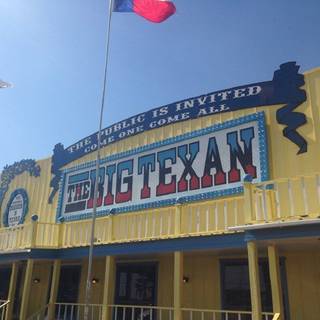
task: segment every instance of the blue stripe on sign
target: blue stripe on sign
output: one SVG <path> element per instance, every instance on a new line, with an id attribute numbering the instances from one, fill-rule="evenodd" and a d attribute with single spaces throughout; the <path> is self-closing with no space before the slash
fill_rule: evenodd
<path id="1" fill-rule="evenodd" d="M 135 0 L 115 0 L 114 5 L 113 11 L 118 12 L 133 12 L 133 1 Z"/>
<path id="2" fill-rule="evenodd" d="M 83 181 L 90 179 L 89 178 L 89 172 L 85 172 L 83 173 L 82 173 L 70 176 L 68 180 L 68 183 L 71 184 L 77 183 Z"/>

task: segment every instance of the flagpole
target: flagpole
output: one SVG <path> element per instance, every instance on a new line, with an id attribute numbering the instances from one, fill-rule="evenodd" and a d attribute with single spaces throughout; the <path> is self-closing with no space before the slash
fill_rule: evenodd
<path id="1" fill-rule="evenodd" d="M 96 170 L 96 176 L 94 186 L 93 209 L 92 213 L 91 226 L 91 232 L 89 252 L 88 261 L 88 269 L 86 285 L 85 299 L 84 320 L 88 320 L 89 312 L 89 305 L 91 296 L 92 284 L 92 270 L 93 254 L 95 235 L 96 212 L 97 210 L 98 187 L 99 173 L 100 169 L 101 147 L 101 135 L 105 102 L 105 96 L 106 90 L 108 69 L 108 65 L 110 49 L 110 40 L 111 22 L 113 7 L 113 0 L 109 0 L 108 21 L 108 25 L 106 47 L 103 84 L 102 91 L 101 104 L 99 121 L 99 125 L 97 147 Z"/>

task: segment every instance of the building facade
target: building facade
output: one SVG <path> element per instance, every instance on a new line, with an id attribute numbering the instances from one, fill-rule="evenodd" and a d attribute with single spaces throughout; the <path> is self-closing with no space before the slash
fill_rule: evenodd
<path id="1" fill-rule="evenodd" d="M 53 156 L 43 160 L 22 160 L 4 168 L 1 175 L 0 194 L 1 225 L 0 234 L 0 315 L 5 319 L 83 319 L 86 283 L 95 179 L 98 179 L 97 217 L 94 237 L 93 266 L 89 312 L 89 319 L 141 320 L 164 319 L 170 320 L 215 319 L 244 320 L 248 319 L 317 320 L 320 313 L 320 219 L 320 68 L 301 74 L 295 62 L 280 65 L 271 80 L 214 92 L 153 109 L 110 126 L 102 131 L 102 156 L 98 175 L 95 168 L 98 133 L 85 138 L 66 148 L 60 143 L 55 146 Z"/>

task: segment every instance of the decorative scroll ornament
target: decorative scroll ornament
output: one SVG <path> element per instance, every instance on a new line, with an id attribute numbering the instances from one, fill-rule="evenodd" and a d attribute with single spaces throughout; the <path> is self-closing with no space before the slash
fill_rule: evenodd
<path id="1" fill-rule="evenodd" d="M 39 177 L 40 175 L 41 169 L 39 165 L 37 165 L 35 160 L 31 159 L 24 159 L 19 162 L 15 162 L 14 164 L 9 166 L 9 165 L 5 166 L 1 174 L 0 187 L 0 209 L 3 201 L 10 184 L 15 177 L 25 172 L 29 172 L 30 176 Z"/>
<path id="2" fill-rule="evenodd" d="M 288 139 L 299 147 L 298 154 L 307 152 L 307 141 L 296 130 L 306 123 L 306 116 L 302 113 L 293 111 L 306 100 L 306 92 L 300 87 L 304 85 L 304 75 L 299 73 L 299 66 L 294 62 L 289 62 L 281 65 L 279 69 L 274 74 L 273 80 L 241 86 L 214 92 L 180 101 L 150 110 L 127 119 L 112 125 L 102 130 L 101 139 L 101 143 L 103 147 L 134 135 L 142 133 L 146 131 L 187 120 L 200 118 L 206 116 L 251 108 L 255 108 L 264 106 L 285 105 L 278 110 L 276 116 L 278 123 L 286 126 L 283 130 L 283 135 Z M 53 188 L 49 198 L 49 203 L 52 203 L 54 197 L 59 188 L 59 184 L 62 175 L 61 168 L 71 162 L 97 150 L 98 133 L 97 132 L 85 138 L 66 148 L 61 144 L 57 144 L 54 149 L 54 153 L 52 157 L 52 166 L 51 171 L 53 175 L 50 185 Z"/>
<path id="3" fill-rule="evenodd" d="M 277 110 L 276 117 L 278 123 L 284 125 L 283 134 L 284 136 L 299 147 L 298 155 L 307 152 L 307 142 L 297 131 L 297 129 L 307 123 L 305 114 L 293 111 L 306 100 L 306 91 L 300 88 L 305 84 L 303 75 L 298 73 L 299 68 L 300 67 L 292 63 L 287 63 L 280 66 L 280 70 L 277 70 L 274 74 L 273 81 L 275 84 L 275 95 L 283 98 L 287 101 L 285 106 Z"/>

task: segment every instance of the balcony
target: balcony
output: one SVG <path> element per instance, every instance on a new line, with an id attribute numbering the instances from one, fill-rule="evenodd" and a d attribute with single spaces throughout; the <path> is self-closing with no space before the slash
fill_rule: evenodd
<path id="1" fill-rule="evenodd" d="M 193 236 L 200 236 L 239 232 L 246 228 L 270 227 L 284 225 L 320 222 L 320 174 L 273 180 L 255 184 L 244 182 L 244 193 L 240 196 L 230 197 L 188 204 L 179 204 L 175 206 L 124 214 L 111 215 L 103 217 L 97 219 L 95 234 L 95 241 L 96 245 L 188 237 Z M 90 242 L 91 223 L 89 219 L 75 222 L 68 222 L 59 224 L 36 221 L 13 227 L 0 229 L 0 253 L 35 248 L 67 248 L 88 246 Z"/>

